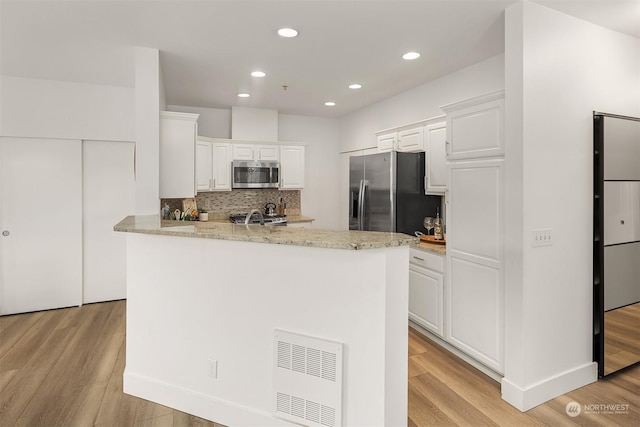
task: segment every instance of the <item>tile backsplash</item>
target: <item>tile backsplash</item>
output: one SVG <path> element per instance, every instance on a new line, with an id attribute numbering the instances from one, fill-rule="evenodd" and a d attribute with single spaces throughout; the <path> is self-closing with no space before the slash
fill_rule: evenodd
<path id="1" fill-rule="evenodd" d="M 248 212 L 253 209 L 258 209 L 263 210 L 265 204 L 271 202 L 277 204 L 281 197 L 286 204 L 288 215 L 301 215 L 300 190 L 256 189 L 235 189 L 237 190 L 218 192 L 202 192 L 197 194 L 196 198 L 196 202 L 198 209 L 206 209 L 209 213 L 209 218 L 225 218 L 231 213 L 241 213 Z M 177 209 L 182 209 L 182 199 L 161 199 L 160 208 L 166 203 L 169 205 L 170 211 Z"/>

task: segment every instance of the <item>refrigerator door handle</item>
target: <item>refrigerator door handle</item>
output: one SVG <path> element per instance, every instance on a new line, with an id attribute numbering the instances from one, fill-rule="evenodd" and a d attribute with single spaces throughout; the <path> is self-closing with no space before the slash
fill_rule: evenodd
<path id="1" fill-rule="evenodd" d="M 358 230 L 363 230 L 364 225 L 364 221 L 363 217 L 364 213 L 364 180 L 360 180 L 358 198 Z"/>

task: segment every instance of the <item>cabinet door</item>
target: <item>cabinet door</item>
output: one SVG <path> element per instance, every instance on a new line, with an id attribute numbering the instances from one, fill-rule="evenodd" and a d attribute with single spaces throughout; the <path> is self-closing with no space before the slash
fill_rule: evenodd
<path id="1" fill-rule="evenodd" d="M 498 372 L 503 373 L 504 298 L 503 241 L 504 160 L 487 160 L 472 162 L 454 162 L 449 164 L 449 199 L 447 213 L 447 264 L 446 285 L 447 316 L 445 337 L 449 342 L 484 364 Z"/>
<path id="2" fill-rule="evenodd" d="M 423 127 L 413 129 L 405 130 L 398 132 L 398 151 L 411 152 L 416 152 L 424 150 L 423 134 Z"/>
<path id="3" fill-rule="evenodd" d="M 0 139 L 1 227 L 3 233 L 0 237 L 0 315 L 81 305 L 82 301 L 82 148 L 80 140 L 66 140 L 4 137 Z"/>
<path id="4" fill-rule="evenodd" d="M 232 148 L 233 154 L 233 160 L 241 160 L 250 161 L 254 160 L 254 145 L 250 144 L 233 144 Z"/>
<path id="5" fill-rule="evenodd" d="M 377 141 L 378 139 L 378 152 L 387 152 L 396 149 L 396 143 L 397 133 L 396 132 L 392 133 L 378 136 Z"/>
<path id="6" fill-rule="evenodd" d="M 409 318 L 413 321 L 424 327 L 440 337 L 444 337 L 443 318 L 443 286 L 444 280 L 442 274 L 411 264 L 410 263 L 409 276 Z"/>
<path id="7" fill-rule="evenodd" d="M 280 188 L 287 189 L 304 188 L 305 162 L 305 146 L 280 146 L 280 176 L 281 174 Z"/>
<path id="8" fill-rule="evenodd" d="M 425 137 L 426 165 L 425 169 L 426 173 L 426 194 L 433 195 L 443 195 L 447 187 L 446 156 L 446 122 L 442 122 L 425 127 Z"/>
<path id="9" fill-rule="evenodd" d="M 212 155 L 213 157 L 213 143 L 202 141 L 198 141 L 196 145 L 196 187 L 197 191 L 210 191 L 212 188 L 213 166 Z"/>
<path id="10" fill-rule="evenodd" d="M 197 114 L 166 112 L 162 111 L 160 125 L 160 198 L 186 198 L 195 197 L 196 191 L 195 160 L 195 152 L 197 133 Z"/>
<path id="11" fill-rule="evenodd" d="M 499 94 L 491 94 L 487 96 L 461 102 L 454 106 L 446 106 L 442 108 L 446 111 L 447 123 L 448 159 L 450 160 L 500 156 L 504 155 L 504 97 Z"/>
<path id="12" fill-rule="evenodd" d="M 212 143 L 212 165 L 213 165 L 211 189 L 219 191 L 222 190 L 231 190 L 231 171 L 232 153 L 231 144 L 227 143 Z"/>
<path id="13" fill-rule="evenodd" d="M 256 154 L 256 160 L 267 161 L 279 161 L 279 145 L 264 145 L 262 146 L 256 146 L 255 150 Z"/>
<path id="14" fill-rule="evenodd" d="M 83 303 L 92 303 L 126 298 L 126 234 L 113 232 L 113 226 L 127 216 L 135 213 L 134 142 L 83 141 L 83 296 Z"/>

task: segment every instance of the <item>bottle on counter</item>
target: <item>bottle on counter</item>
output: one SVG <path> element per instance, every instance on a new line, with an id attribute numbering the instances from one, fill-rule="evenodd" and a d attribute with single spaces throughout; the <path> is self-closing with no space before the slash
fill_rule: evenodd
<path id="1" fill-rule="evenodd" d="M 438 209 L 436 218 L 434 222 L 434 240 L 443 240 L 443 230 L 442 223 L 441 219 L 439 215 L 439 211 Z"/>

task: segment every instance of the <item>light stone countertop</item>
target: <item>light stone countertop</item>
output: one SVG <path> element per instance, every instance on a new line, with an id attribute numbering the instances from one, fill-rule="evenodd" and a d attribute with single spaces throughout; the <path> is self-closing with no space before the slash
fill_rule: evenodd
<path id="1" fill-rule="evenodd" d="M 412 245 L 417 243 L 419 239 L 415 237 L 399 233 L 355 231 L 322 230 L 313 228 L 304 228 L 251 225 L 226 224 L 214 222 L 197 222 L 161 221 L 160 215 L 145 215 L 141 216 L 129 216 L 113 227 L 115 231 L 148 234 L 251 242 L 338 249 L 358 250 L 383 248 Z"/>
<path id="2" fill-rule="evenodd" d="M 446 255 L 446 244 L 443 245 L 426 242 L 421 242 L 411 246 L 412 248 L 422 250 L 440 255 Z"/>

